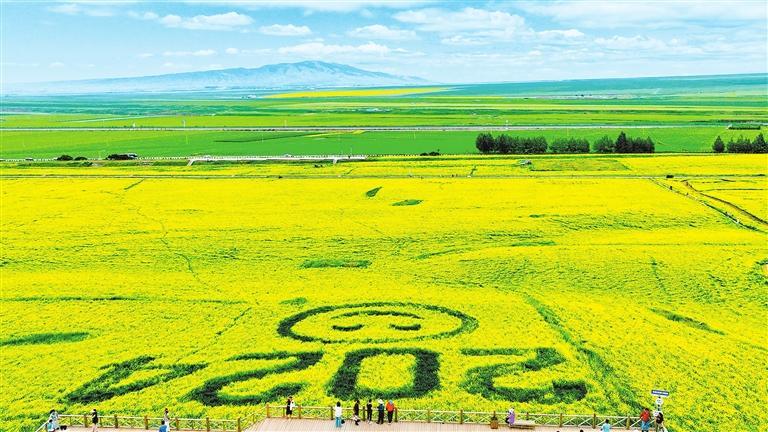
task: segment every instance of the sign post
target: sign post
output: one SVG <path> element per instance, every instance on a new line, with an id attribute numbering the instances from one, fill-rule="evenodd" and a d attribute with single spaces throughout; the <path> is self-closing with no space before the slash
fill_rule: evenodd
<path id="1" fill-rule="evenodd" d="M 670 393 L 665 390 L 654 389 L 650 392 L 652 396 L 656 396 L 656 412 L 654 413 L 654 417 L 658 415 L 658 413 L 663 413 L 662 407 L 664 402 L 664 398 L 668 397 Z"/>

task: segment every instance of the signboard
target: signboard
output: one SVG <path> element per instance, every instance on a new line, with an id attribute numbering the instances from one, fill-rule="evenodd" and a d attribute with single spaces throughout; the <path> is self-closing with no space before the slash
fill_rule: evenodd
<path id="1" fill-rule="evenodd" d="M 665 390 L 655 390 L 655 389 L 651 391 L 651 394 L 656 396 L 665 397 L 669 396 L 669 392 Z"/>

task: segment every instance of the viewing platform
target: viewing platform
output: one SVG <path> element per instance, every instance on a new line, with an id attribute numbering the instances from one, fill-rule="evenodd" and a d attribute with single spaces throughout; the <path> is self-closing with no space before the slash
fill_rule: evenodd
<path id="1" fill-rule="evenodd" d="M 438 432 L 491 430 L 491 420 L 495 413 L 498 421 L 498 430 L 528 430 L 548 432 L 585 432 L 598 430 L 604 421 L 608 420 L 614 431 L 640 431 L 640 421 L 638 417 L 628 416 L 600 416 L 596 414 L 586 415 L 518 413 L 516 424 L 510 427 L 504 421 L 506 413 L 492 412 L 397 409 L 392 422 L 381 424 L 376 423 L 378 411 L 374 410 L 372 423 L 361 420 L 358 425 L 353 424 L 351 407 L 343 407 L 345 424 L 340 429 L 359 431 L 433 431 Z M 265 432 L 270 431 L 293 432 L 336 430 L 331 407 L 296 407 L 293 417 L 285 417 L 285 408 L 266 405 L 261 410 L 236 419 L 211 419 L 171 418 L 169 431 L 232 432 Z M 146 430 L 157 431 L 163 418 L 144 416 L 125 416 L 109 414 L 100 414 L 100 431 L 111 432 Z M 90 415 L 72 415 L 62 414 L 60 418 L 60 425 L 67 425 L 67 432 L 91 432 Z M 43 423 L 36 432 L 43 432 L 45 428 Z"/>

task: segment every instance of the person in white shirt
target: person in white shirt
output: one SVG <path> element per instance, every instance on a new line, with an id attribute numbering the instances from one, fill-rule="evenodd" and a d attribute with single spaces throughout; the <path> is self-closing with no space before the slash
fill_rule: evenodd
<path id="1" fill-rule="evenodd" d="M 342 421 L 343 411 L 341 405 L 341 403 L 337 401 L 337 403 L 335 407 L 334 406 L 335 427 L 337 428 L 341 428 L 342 426 Z"/>

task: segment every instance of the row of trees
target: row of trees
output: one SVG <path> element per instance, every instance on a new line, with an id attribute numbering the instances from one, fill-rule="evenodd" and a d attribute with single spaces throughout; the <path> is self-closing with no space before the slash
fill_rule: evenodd
<path id="1" fill-rule="evenodd" d="M 735 140 L 731 137 L 726 145 L 719 135 L 715 140 L 712 147 L 713 151 L 717 153 L 721 153 L 725 151 L 729 153 L 768 153 L 768 146 L 762 133 L 759 133 L 753 140 L 740 136 Z"/>
<path id="2" fill-rule="evenodd" d="M 655 145 L 651 138 L 629 137 L 622 131 L 615 140 L 608 136 L 604 136 L 595 141 L 591 147 L 588 140 L 583 138 L 557 138 L 549 144 L 544 136 L 530 137 L 509 136 L 505 134 L 501 134 L 495 137 L 488 133 L 480 133 L 476 139 L 476 148 L 482 153 L 517 154 L 539 154 L 548 152 L 561 154 L 580 153 L 589 153 L 591 148 L 597 153 L 651 153 L 655 152 Z"/>
<path id="3" fill-rule="evenodd" d="M 547 142 L 545 138 L 540 136 L 536 137 L 525 137 L 511 136 L 504 134 L 494 137 L 489 133 L 480 133 L 476 139 L 476 147 L 482 153 L 520 154 L 530 154 L 545 153 L 547 150 Z"/>

